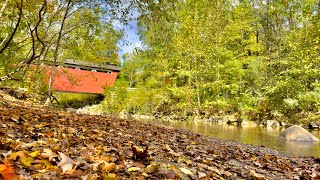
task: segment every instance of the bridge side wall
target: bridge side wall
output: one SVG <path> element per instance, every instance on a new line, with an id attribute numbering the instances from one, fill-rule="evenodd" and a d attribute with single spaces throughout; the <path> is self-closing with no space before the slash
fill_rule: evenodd
<path id="1" fill-rule="evenodd" d="M 84 70 L 80 70 L 69 68 L 56 67 L 53 85 L 53 89 L 56 91 L 72 92 L 79 93 L 87 93 L 102 94 L 104 91 L 104 87 L 109 86 L 113 86 L 117 77 L 118 73 L 119 72 L 95 72 Z M 49 83 L 49 79 L 51 70 L 51 66 L 47 66 L 46 69 L 46 73 L 48 78 L 47 80 Z"/>

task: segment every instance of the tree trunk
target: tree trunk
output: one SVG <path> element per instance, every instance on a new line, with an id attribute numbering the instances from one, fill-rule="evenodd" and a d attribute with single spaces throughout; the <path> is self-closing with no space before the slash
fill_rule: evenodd
<path id="1" fill-rule="evenodd" d="M 71 0 L 68 0 L 68 2 L 63 19 L 62 20 L 60 29 L 59 33 L 55 50 L 54 55 L 53 65 L 52 65 L 50 77 L 48 91 L 48 95 L 47 99 L 45 103 L 46 106 L 51 106 L 53 90 L 53 83 L 54 79 L 55 67 L 58 57 L 59 53 L 60 43 L 62 36 L 64 25 L 70 9 L 71 5 Z"/>

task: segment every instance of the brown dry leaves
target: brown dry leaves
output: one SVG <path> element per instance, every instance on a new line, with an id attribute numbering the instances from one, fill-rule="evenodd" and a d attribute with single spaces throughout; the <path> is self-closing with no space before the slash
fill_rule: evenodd
<path id="1" fill-rule="evenodd" d="M 25 107 L 17 105 L 10 105 L 6 107 L 0 107 L 0 178 L 9 179 L 81 179 L 85 180 L 98 179 L 121 179 L 125 178 L 140 179 L 213 179 L 236 178 L 270 179 L 319 178 L 319 164 L 317 159 L 307 158 L 289 158 L 275 155 L 270 152 L 265 152 L 259 148 L 206 138 L 189 131 L 152 124 L 146 124 L 136 121 L 113 119 L 97 116 L 77 115 L 36 106 Z"/>

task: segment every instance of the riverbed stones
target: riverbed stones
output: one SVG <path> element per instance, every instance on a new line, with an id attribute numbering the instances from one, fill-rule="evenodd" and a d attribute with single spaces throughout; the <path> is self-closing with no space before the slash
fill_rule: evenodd
<path id="1" fill-rule="evenodd" d="M 227 122 L 228 125 L 238 125 L 241 123 L 236 119 L 229 119 Z"/>
<path id="2" fill-rule="evenodd" d="M 240 118 L 239 120 L 236 116 L 235 118 L 235 115 L 226 115 L 224 119 L 225 119 L 226 123 L 229 125 L 239 125 L 241 123 Z"/>
<path id="3" fill-rule="evenodd" d="M 282 132 L 281 131 L 280 137 L 283 138 L 288 141 L 301 141 L 314 142 L 318 142 L 319 140 L 318 138 L 314 136 L 305 129 L 299 126 L 295 125 L 292 126 L 286 129 Z"/>
<path id="4" fill-rule="evenodd" d="M 279 125 L 283 127 L 291 127 L 289 126 L 291 125 L 287 126 L 289 125 L 287 123 L 283 121 L 279 121 Z"/>
<path id="5" fill-rule="evenodd" d="M 66 111 L 72 113 L 76 113 L 77 111 L 77 109 L 71 108 L 66 108 Z"/>
<path id="6" fill-rule="evenodd" d="M 243 120 L 241 122 L 241 126 L 252 127 L 257 127 L 258 126 L 256 122 L 255 121 Z"/>
<path id="7" fill-rule="evenodd" d="M 247 126 L 251 123 L 247 120 L 242 120 L 241 122 L 241 126 Z"/>
<path id="8" fill-rule="evenodd" d="M 320 127 L 320 123 L 318 122 L 310 122 L 308 126 L 309 129 L 319 129 Z"/>
<path id="9" fill-rule="evenodd" d="M 101 116 L 103 115 L 103 111 L 101 105 L 93 105 L 89 106 L 86 106 L 82 108 L 77 109 L 76 113 L 79 114 L 94 115 L 101 115 Z"/>
<path id="10" fill-rule="evenodd" d="M 263 120 L 260 124 L 260 126 L 272 127 L 275 128 L 280 126 L 280 125 L 279 121 L 275 120 Z"/>
<path id="11" fill-rule="evenodd" d="M 266 126 L 269 127 L 279 127 L 280 125 L 280 123 L 278 121 L 274 120 L 267 120 L 266 122 Z"/>

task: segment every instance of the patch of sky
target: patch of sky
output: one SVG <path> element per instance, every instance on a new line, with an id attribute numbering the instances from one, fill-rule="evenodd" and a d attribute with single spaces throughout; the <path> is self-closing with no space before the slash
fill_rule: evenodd
<path id="1" fill-rule="evenodd" d="M 123 30 L 124 34 L 121 40 L 118 42 L 119 52 L 122 61 L 122 57 L 124 54 L 134 52 L 135 49 L 137 48 L 141 48 L 142 46 L 142 42 L 139 37 L 138 32 L 138 28 L 137 21 L 136 19 L 139 15 L 137 11 L 133 11 L 131 14 L 131 20 L 127 23 L 121 23 L 120 21 L 116 20 L 113 22 L 113 26 L 118 30 Z"/>

